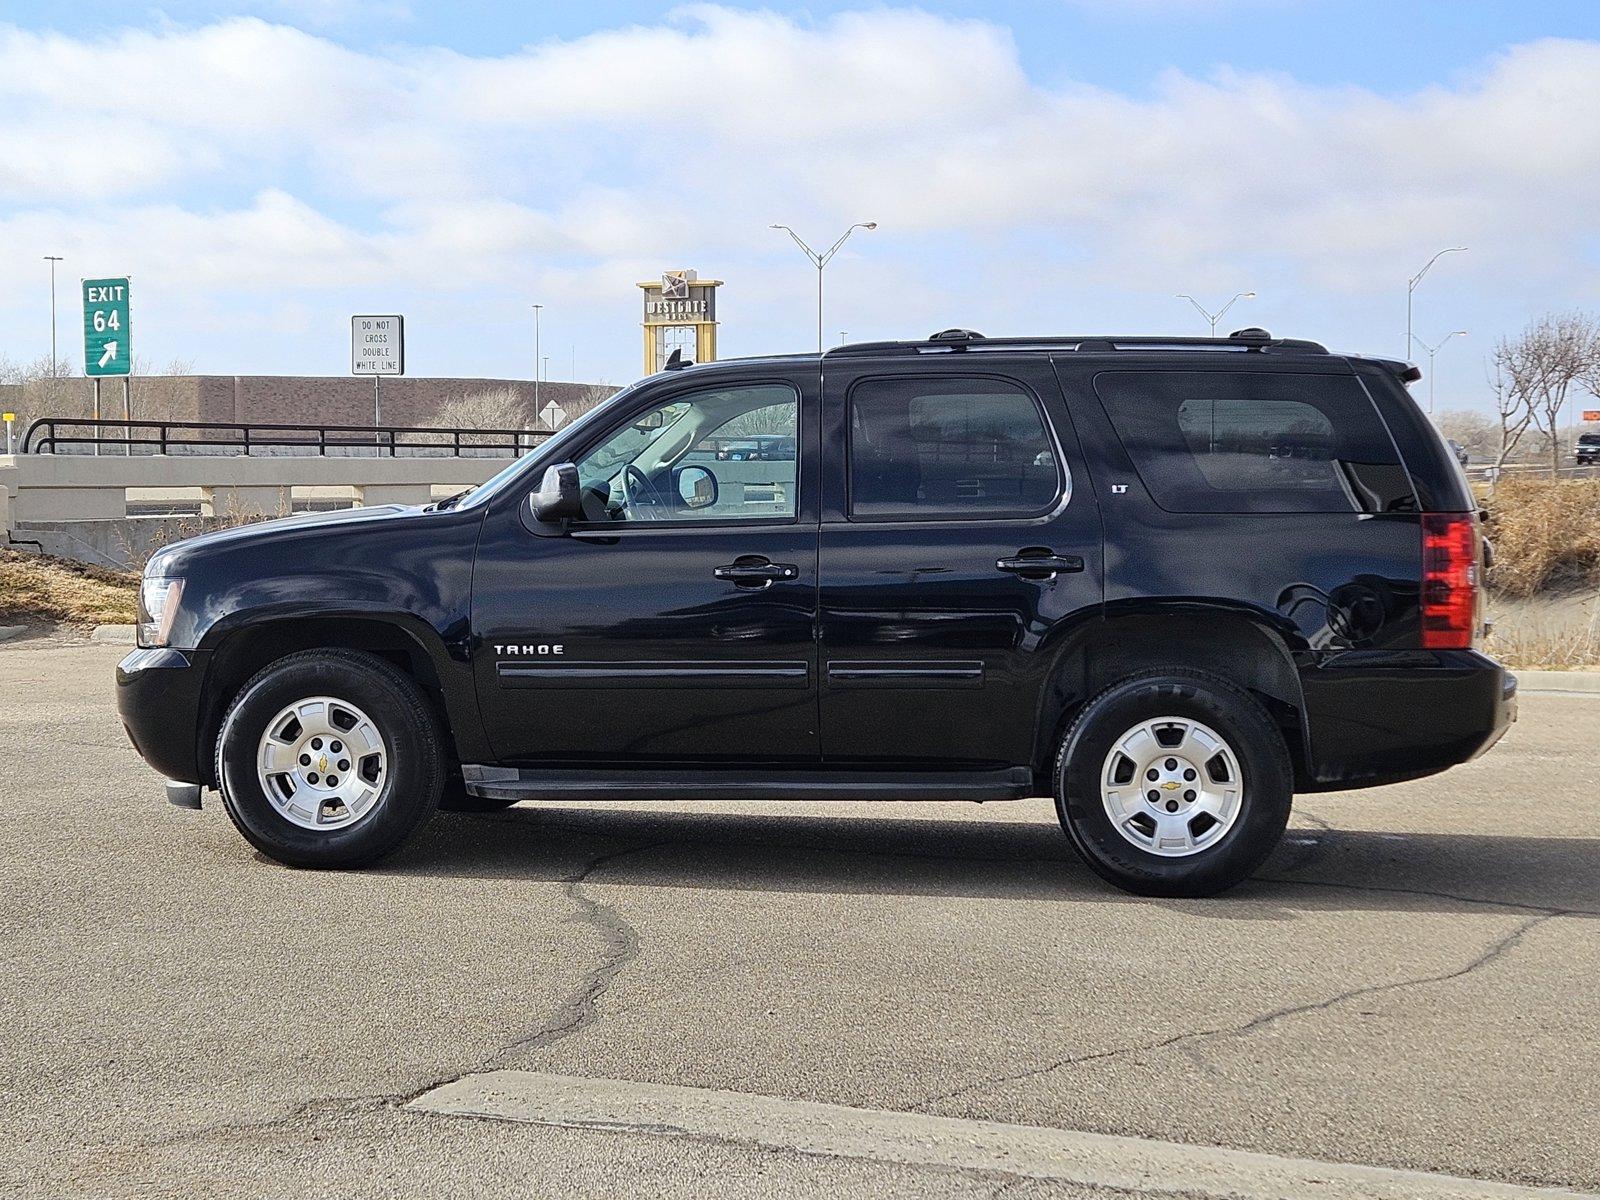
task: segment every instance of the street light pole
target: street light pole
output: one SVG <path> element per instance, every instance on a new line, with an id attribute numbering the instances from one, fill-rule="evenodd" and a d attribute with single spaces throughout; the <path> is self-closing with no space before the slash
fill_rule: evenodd
<path id="1" fill-rule="evenodd" d="M 1256 297 L 1255 291 L 1236 293 L 1221 309 L 1214 314 L 1210 312 L 1191 296 L 1187 294 L 1179 294 L 1176 298 L 1187 300 L 1209 323 L 1212 338 L 1216 336 L 1216 327 L 1221 319 L 1239 299 Z"/>
<path id="2" fill-rule="evenodd" d="M 1468 335 L 1466 330 L 1457 330 L 1448 334 L 1435 345 L 1430 346 L 1419 338 L 1418 343 L 1427 352 L 1429 361 L 1428 374 L 1429 383 L 1428 404 L 1428 412 L 1431 416 L 1434 411 L 1435 384 L 1434 377 L 1434 362 L 1437 354 L 1451 338 Z"/>
<path id="3" fill-rule="evenodd" d="M 825 253 L 818 254 L 787 225 L 773 224 L 769 228 L 786 232 L 808 257 L 817 269 L 817 342 L 819 355 L 824 351 L 823 316 L 823 272 L 827 264 L 856 229 L 874 230 L 878 227 L 876 221 L 852 224 Z"/>
<path id="4" fill-rule="evenodd" d="M 1466 251 L 1467 247 L 1448 247 L 1437 252 L 1428 261 L 1408 282 L 1406 347 L 1403 359 L 1409 363 L 1416 341 L 1413 332 L 1413 298 L 1415 290 L 1437 260 L 1445 254 Z"/>
<path id="5" fill-rule="evenodd" d="M 51 292 L 51 376 L 53 380 L 58 376 L 57 357 L 56 304 L 56 264 L 63 260 L 62 256 L 45 255 L 44 259 L 50 262 Z"/>
<path id="6" fill-rule="evenodd" d="M 534 315 L 535 350 L 534 361 L 534 406 L 536 417 L 540 408 L 540 318 L 543 304 L 534 303 L 532 307 Z"/>

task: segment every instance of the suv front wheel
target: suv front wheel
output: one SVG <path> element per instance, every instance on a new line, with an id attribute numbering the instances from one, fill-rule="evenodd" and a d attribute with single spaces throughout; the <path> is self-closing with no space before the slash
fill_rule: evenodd
<path id="1" fill-rule="evenodd" d="M 1258 701 L 1225 679 L 1172 667 L 1130 677 L 1102 691 L 1087 703 L 1065 733 L 1056 759 L 1055 788 L 1058 815 L 1073 845 L 1098 874 L 1127 891 L 1154 896 L 1209 896 L 1228 889 L 1253 873 L 1279 843 L 1290 813 L 1293 787 L 1292 765 L 1280 730 Z"/>
<path id="2" fill-rule="evenodd" d="M 374 655 L 339 648 L 294 653 L 264 668 L 244 686 L 227 713 L 217 742 L 216 775 L 228 814 L 247 841 L 275 860 L 295 867 L 357 867 L 395 851 L 436 809 L 445 773 L 438 725 L 414 682 L 392 664 Z"/>

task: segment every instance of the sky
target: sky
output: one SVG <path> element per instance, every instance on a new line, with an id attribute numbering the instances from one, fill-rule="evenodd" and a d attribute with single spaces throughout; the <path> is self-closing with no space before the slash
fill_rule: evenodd
<path id="1" fill-rule="evenodd" d="M 0 355 L 22 362 L 50 352 L 49 254 L 58 254 L 60 353 L 81 368 L 79 278 L 132 276 L 134 353 L 150 363 L 186 358 L 202 373 L 347 374 L 351 313 L 404 313 L 409 374 L 531 378 L 535 302 L 550 378 L 628 382 L 640 372 L 640 281 L 679 267 L 718 279 L 723 356 L 815 348 L 815 272 L 774 221 L 821 245 L 866 220 L 827 270 L 827 340 L 920 337 L 952 325 L 998 334 L 1207 332 L 1184 292 L 1213 310 L 1247 290 L 1223 321 L 1395 358 L 1404 353 L 1407 282 L 1439 248 L 1456 246 L 1415 290 L 1415 333 L 1437 352 L 1438 407 L 1486 407 L 1485 358 L 1497 338 L 1548 310 L 1600 307 L 1600 4 L 1592 0 L 1039 0 L 996 3 L 733 5 L 426 3 L 421 0 L 271 0 L 261 3 L 0 0 Z"/>

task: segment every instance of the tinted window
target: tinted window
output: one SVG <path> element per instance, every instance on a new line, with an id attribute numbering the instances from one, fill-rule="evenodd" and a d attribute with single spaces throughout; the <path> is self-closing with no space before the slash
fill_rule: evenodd
<path id="1" fill-rule="evenodd" d="M 1107 372 L 1096 377 L 1095 386 L 1140 477 L 1158 505 L 1173 512 L 1302 512 L 1409 511 L 1417 507 L 1414 492 L 1381 419 L 1358 382 L 1352 377 L 1267 373 L 1269 372 Z"/>
<path id="2" fill-rule="evenodd" d="M 998 381 L 964 378 L 936 379 L 867 380 L 850 391 L 850 512 L 856 516 L 983 517 L 1036 514 L 1048 508 L 1060 492 L 1060 478 L 1054 450 L 1036 402 L 1019 386 Z"/>
<path id="3" fill-rule="evenodd" d="M 768 519 L 794 517 L 798 466 L 796 450 L 797 396 L 787 385 L 762 385 L 710 390 L 679 398 L 637 417 L 612 432 L 577 461 L 585 520 L 596 522 Z"/>

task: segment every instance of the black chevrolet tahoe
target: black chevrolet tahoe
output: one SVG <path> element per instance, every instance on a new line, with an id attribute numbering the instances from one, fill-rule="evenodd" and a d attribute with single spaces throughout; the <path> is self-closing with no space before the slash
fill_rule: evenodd
<path id="1" fill-rule="evenodd" d="M 1295 792 L 1361 788 L 1435 773 L 1485 752 L 1515 718 L 1515 679 L 1480 651 L 1480 518 L 1460 466 L 1406 392 L 1416 368 L 1247 330 L 1219 339 L 1115 337 L 992 338 L 951 329 L 924 341 L 853 344 L 826 353 L 678 365 L 629 387 L 469 493 L 424 507 L 383 506 L 292 518 L 201 536 L 160 551 L 144 572 L 138 647 L 116 671 L 120 713 L 137 749 L 191 808 L 213 787 L 242 835 L 268 856 L 293 866 L 356 867 L 397 849 L 438 807 L 482 809 L 533 799 L 1003 800 L 1051 794 L 1070 843 L 1110 883 L 1148 895 L 1211 895 L 1247 877 L 1279 843 Z M 721 459 L 718 446 L 793 438 L 793 456 Z"/>

